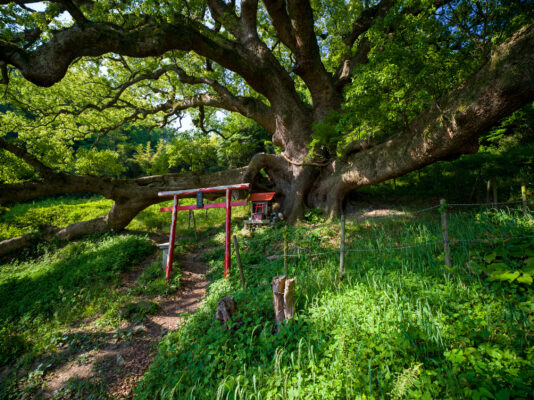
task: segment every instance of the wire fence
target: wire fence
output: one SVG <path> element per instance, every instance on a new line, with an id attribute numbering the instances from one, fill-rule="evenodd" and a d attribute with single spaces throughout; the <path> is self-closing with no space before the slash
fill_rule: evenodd
<path id="1" fill-rule="evenodd" d="M 333 221 L 316 225 L 299 226 L 286 229 L 287 234 L 277 231 L 263 237 L 242 239 L 238 246 L 241 251 L 257 251 L 255 245 L 267 243 L 274 254 L 268 256 L 260 263 L 244 263 L 244 267 L 251 269 L 268 269 L 274 266 L 280 267 L 282 261 L 286 269 L 289 260 L 297 261 L 337 255 L 340 257 L 340 268 L 344 268 L 342 260 L 346 254 L 355 253 L 383 253 L 427 247 L 443 248 L 445 254 L 450 253 L 450 246 L 454 246 L 459 243 L 491 243 L 534 238 L 534 234 L 530 235 L 526 234 L 490 237 L 486 238 L 475 237 L 469 238 L 449 238 L 447 219 L 447 212 L 455 208 L 462 209 L 466 207 L 484 207 L 501 208 L 522 205 L 517 211 L 522 211 L 528 218 L 532 218 L 528 207 L 531 203 L 522 198 L 522 200 L 505 202 L 475 203 L 444 203 L 410 211 L 404 211 L 394 210 L 400 214 L 378 215 L 365 215 L 355 216 L 354 220 L 348 221 L 357 224 L 363 220 L 379 220 L 403 218 L 428 212 L 437 217 L 441 217 L 440 229 L 442 234 L 442 239 L 413 243 L 400 243 L 394 246 L 384 246 L 377 243 L 375 246 L 345 248 L 344 225 L 346 221 L 342 217 L 341 222 Z M 315 237 L 312 249 L 301 242 L 309 237 L 311 233 L 322 228 L 336 228 L 334 232 L 327 232 L 336 236 Z M 285 252 L 275 251 L 277 249 L 285 249 Z M 445 256 L 446 264 L 451 264 Z"/>

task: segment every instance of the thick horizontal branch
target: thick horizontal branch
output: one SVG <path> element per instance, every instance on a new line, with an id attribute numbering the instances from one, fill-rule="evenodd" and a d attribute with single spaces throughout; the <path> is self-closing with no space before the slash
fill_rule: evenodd
<path id="1" fill-rule="evenodd" d="M 224 67 L 241 75 L 257 92 L 264 93 L 266 86 L 254 54 L 241 47 L 238 43 L 230 41 L 219 36 L 203 34 L 185 18 L 177 15 L 175 23 L 165 23 L 150 21 L 138 28 L 129 30 L 110 23 L 84 22 L 54 33 L 49 41 L 41 45 L 36 50 L 26 50 L 0 39 L 0 60 L 17 67 L 26 79 L 40 86 L 50 86 L 63 78 L 72 61 L 83 56 L 98 56 L 111 52 L 122 55 L 134 57 L 159 56 L 171 50 L 194 51 L 198 54 L 217 62 Z"/>
<path id="2" fill-rule="evenodd" d="M 332 196 L 339 195 L 359 187 L 375 184 L 407 173 L 437 161 L 466 153 L 472 153 L 478 151 L 478 138 L 501 119 L 528 103 L 534 101 L 534 22 L 520 30 L 507 42 L 497 47 L 486 65 L 482 68 L 461 87 L 441 99 L 434 105 L 411 123 L 406 131 L 400 133 L 383 143 L 352 155 L 344 162 L 339 162 L 332 176 L 322 181 L 318 190 Z"/>
<path id="3" fill-rule="evenodd" d="M 44 164 L 34 156 L 25 149 L 21 147 L 15 145 L 9 142 L 3 138 L 0 138 L 0 149 L 4 149 L 14 155 L 18 158 L 24 161 L 36 170 L 41 177 L 45 179 L 53 177 L 54 179 L 57 175 L 52 169 Z"/>

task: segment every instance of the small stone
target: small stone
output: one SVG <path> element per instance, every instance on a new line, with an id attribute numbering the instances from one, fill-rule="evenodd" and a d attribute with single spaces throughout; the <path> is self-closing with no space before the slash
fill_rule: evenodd
<path id="1" fill-rule="evenodd" d="M 116 358 L 116 362 L 118 366 L 123 366 L 125 364 L 125 360 L 121 354 L 118 354 Z"/>

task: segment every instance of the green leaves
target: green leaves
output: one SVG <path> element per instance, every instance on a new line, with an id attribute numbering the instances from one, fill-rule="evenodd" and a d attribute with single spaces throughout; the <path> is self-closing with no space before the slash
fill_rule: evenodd
<path id="1" fill-rule="evenodd" d="M 125 170 L 123 163 L 120 159 L 119 153 L 111 150 L 103 150 L 89 149 L 91 150 L 80 149 L 76 155 L 76 160 L 74 164 L 77 173 L 88 175 L 93 175 L 115 177 L 119 177 Z"/>
<path id="2" fill-rule="evenodd" d="M 471 256 L 470 267 L 477 272 L 486 274 L 488 281 L 497 281 L 520 284 L 529 285 L 533 284 L 534 266 L 534 257 L 525 258 L 534 251 L 534 241 L 527 239 L 517 239 L 509 243 L 504 244 L 500 246 L 484 247 L 473 251 Z"/>

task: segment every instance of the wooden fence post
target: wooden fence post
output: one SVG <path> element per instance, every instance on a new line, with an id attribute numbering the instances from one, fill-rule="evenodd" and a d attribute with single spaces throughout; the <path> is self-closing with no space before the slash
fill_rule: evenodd
<path id="1" fill-rule="evenodd" d="M 284 273 L 287 277 L 288 271 L 287 261 L 288 255 L 288 227 L 286 222 L 284 229 L 284 250 L 283 248 L 284 254 Z"/>
<path id="2" fill-rule="evenodd" d="M 344 260 L 345 262 L 345 219 L 344 214 L 341 214 L 340 239 L 340 252 L 339 273 L 339 279 L 342 280 L 345 273 Z"/>
<path id="3" fill-rule="evenodd" d="M 493 193 L 493 205 L 496 206 L 498 202 L 497 189 L 497 183 L 496 179 L 492 179 Z"/>
<path id="4" fill-rule="evenodd" d="M 528 205 L 527 200 L 526 185 L 525 180 L 526 179 L 522 178 L 521 183 L 521 191 L 522 201 L 523 211 L 525 215 L 528 213 Z"/>
<path id="5" fill-rule="evenodd" d="M 192 210 L 193 225 L 195 240 L 197 240 L 198 239 L 197 234 L 196 222 L 194 210 L 193 212 Z"/>
<path id="6" fill-rule="evenodd" d="M 240 277 L 242 285 L 242 288 L 245 289 L 245 281 L 242 264 L 241 263 L 239 248 L 238 240 L 235 234 L 234 233 L 233 238 L 234 246 L 236 254 L 236 261 L 238 265 L 240 273 Z"/>
<path id="7" fill-rule="evenodd" d="M 491 179 L 489 179 L 487 180 L 486 197 L 486 203 L 490 203 L 491 184 Z"/>
<path id="8" fill-rule="evenodd" d="M 450 269 L 451 267 L 450 251 L 449 242 L 448 224 L 447 219 L 446 203 L 445 199 L 440 199 L 440 205 L 441 221 L 443 238 L 444 250 L 444 259 L 446 267 Z"/>

